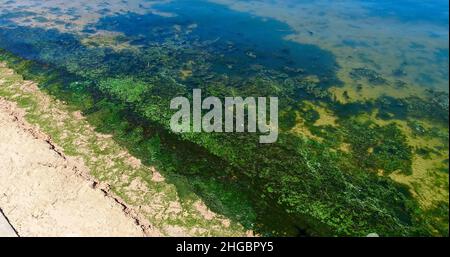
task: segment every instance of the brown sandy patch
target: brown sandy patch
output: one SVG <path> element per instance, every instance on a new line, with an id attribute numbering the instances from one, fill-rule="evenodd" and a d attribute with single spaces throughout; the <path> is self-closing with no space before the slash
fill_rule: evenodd
<path id="1" fill-rule="evenodd" d="M 121 200 L 112 196 L 107 187 L 89 177 L 88 172 L 82 161 L 67 157 L 52 143 L 50 138 L 26 122 L 23 117 L 24 112 L 6 100 L 0 99 L 0 163 L 0 207 L 20 236 L 140 236 L 149 235 L 153 232 L 141 226 L 139 220 L 127 206 L 123 204 Z"/>

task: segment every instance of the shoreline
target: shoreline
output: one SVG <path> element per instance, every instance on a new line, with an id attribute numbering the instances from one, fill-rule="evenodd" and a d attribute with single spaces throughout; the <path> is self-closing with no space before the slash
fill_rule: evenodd
<path id="1" fill-rule="evenodd" d="M 84 186 L 65 193 L 56 192 L 52 189 L 42 190 L 52 196 L 70 197 L 74 192 L 85 191 L 90 192 L 100 205 L 108 205 L 104 210 L 114 212 L 116 216 L 121 216 L 122 223 L 130 223 L 121 232 L 111 231 L 99 235 L 122 236 L 128 234 L 132 236 L 253 236 L 252 232 L 246 230 L 240 225 L 219 214 L 212 212 L 199 197 L 193 195 L 187 200 L 180 197 L 175 186 L 153 167 L 142 164 L 140 160 L 133 156 L 109 135 L 97 132 L 80 112 L 40 90 L 36 82 L 25 80 L 0 61 L 0 111 L 2 127 L 0 137 L 2 151 L 20 153 L 13 156 L 2 156 L 6 163 L 19 157 L 30 142 L 40 145 L 41 150 L 57 159 L 39 161 L 31 166 L 34 168 L 24 175 L 35 174 L 35 167 L 42 167 L 54 172 L 59 169 L 64 171 L 65 176 Z M 22 237 L 33 233 L 23 233 L 19 221 L 25 217 L 31 220 L 35 212 L 25 211 L 23 217 L 15 219 L 11 212 L 15 207 L 4 208 L 5 204 L 0 196 L 0 207 Z M 67 209 L 69 214 L 74 210 L 79 212 L 79 218 L 83 217 L 82 213 L 84 202 Z M 26 139 L 24 144 L 4 133 L 9 130 L 10 134 L 18 133 Z M 0 177 L 12 176 L 11 166 L 1 171 Z M 42 182 L 54 181 L 46 186 L 52 186 L 56 179 L 51 176 L 44 176 Z M 42 236 L 52 232 L 51 227 L 32 235 Z M 102 232 L 97 229 L 81 235 L 92 236 Z M 94 214 L 84 221 L 88 223 L 98 219 Z M 39 158 L 43 154 L 32 152 L 28 157 Z M 6 187 L 0 184 L 0 195 L 4 194 Z M 56 198 L 48 204 L 62 202 Z M 10 184 L 14 186 L 18 182 L 11 179 Z M 113 218 L 109 217 L 103 222 L 112 222 Z M 8 149 L 19 146 L 23 148 L 14 150 Z M 16 199 L 10 201 L 16 203 L 22 202 Z M 30 187 L 16 187 L 24 190 Z"/>
<path id="2" fill-rule="evenodd" d="M 5 215 L 12 227 L 21 236 L 143 236 L 152 234 L 133 213 L 121 200 L 111 195 L 108 188 L 89 176 L 83 163 L 65 155 L 51 140 L 51 139 L 37 128 L 29 124 L 24 118 L 24 112 L 13 103 L 0 98 L 0 149 L 4 153 L 0 159 L 1 165 L 5 168 L 0 171 L 2 178 L 0 204 Z"/>

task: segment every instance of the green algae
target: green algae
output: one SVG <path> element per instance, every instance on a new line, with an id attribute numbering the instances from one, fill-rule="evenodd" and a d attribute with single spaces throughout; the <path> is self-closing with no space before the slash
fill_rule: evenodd
<path id="1" fill-rule="evenodd" d="M 365 235 L 374 231 L 382 235 L 423 235 L 434 234 L 415 199 L 404 185 L 397 183 L 387 176 L 379 176 L 380 169 L 389 174 L 399 170 L 408 177 L 412 171 L 413 154 L 404 134 L 395 124 L 379 126 L 373 123 L 354 122 L 353 117 L 379 110 L 377 120 L 416 119 L 444 123 L 448 118 L 448 106 L 433 92 L 425 99 L 415 97 L 399 99 L 384 97 L 375 100 L 344 104 L 335 100 L 325 86 L 335 79 L 320 74 L 316 76 L 302 69 L 282 69 L 276 66 L 252 64 L 261 54 L 245 49 L 237 64 L 217 57 L 226 52 L 222 49 L 190 41 L 188 36 L 135 50 L 119 49 L 102 44 L 85 46 L 82 39 L 65 34 L 36 29 L 16 28 L 3 32 L 3 46 L 27 57 L 33 57 L 53 67 L 46 70 L 24 61 L 12 61 L 12 66 L 20 73 L 42 82 L 40 86 L 59 98 L 81 109 L 98 131 L 114 135 L 114 139 L 145 163 L 157 166 L 177 189 L 179 195 L 188 200 L 194 195 L 203 199 L 211 209 L 263 235 Z M 184 95 L 190 97 L 191 88 L 200 88 L 209 95 L 228 96 L 276 95 L 280 97 L 280 126 L 283 131 L 277 144 L 269 146 L 258 146 L 255 135 L 219 135 L 199 134 L 173 135 L 168 130 L 168 102 L 173 96 Z M 135 14 L 103 19 L 97 26 L 114 30 L 128 28 L 127 22 L 155 18 Z M 313 105 L 324 104 L 335 113 L 338 121 L 335 126 L 315 126 L 320 117 L 318 110 L 304 107 L 304 100 L 311 100 Z M 289 131 L 297 125 L 296 120 L 299 112 L 311 134 L 324 140 L 305 139 L 303 135 L 293 134 Z M 373 70 L 357 70 L 356 79 L 372 80 L 377 87 L 387 81 Z M 152 42 L 132 31 L 124 30 L 137 46 Z M 93 142 L 91 146 L 97 154 L 105 154 L 106 149 L 102 149 Z M 31 47 L 29 53 L 15 47 L 19 42 Z M 242 74 L 230 71 L 224 72 L 224 67 L 236 67 Z M 350 152 L 340 151 L 341 144 L 350 144 Z M 93 173 L 100 177 L 105 176 L 100 168 L 94 168 Z M 32 48 L 42 40 L 47 43 L 45 48 Z M 430 226 L 445 226 L 445 219 Z M 183 39 L 191 43 L 182 47 Z M 77 151 L 67 144 L 69 152 Z M 31 36 L 22 36 L 27 30 Z M 136 26 L 138 31 L 146 26 Z M 113 181 L 121 181 L 117 175 Z"/>
<path id="2" fill-rule="evenodd" d="M 209 135 L 202 135 L 204 139 L 186 138 L 209 150 L 199 149 L 195 155 L 197 160 L 187 160 L 186 156 L 192 157 L 192 152 L 182 148 L 183 143 L 157 126 L 155 134 L 154 126 L 142 119 L 150 117 L 148 107 L 142 104 L 132 105 L 139 102 L 142 91 L 135 94 L 125 94 L 119 89 L 103 92 L 110 95 L 110 101 L 104 98 L 94 101 L 85 92 L 91 90 L 91 94 L 95 96 L 99 94 L 91 85 L 83 83 L 52 81 L 52 83 L 42 83 L 43 87 L 55 93 L 64 100 L 79 99 L 72 102 L 77 103 L 81 99 L 91 99 L 81 105 L 89 118 L 99 131 L 114 134 L 116 139 L 142 160 L 148 160 L 152 165 L 156 162 L 161 169 L 177 173 L 184 169 L 185 175 L 196 175 L 196 177 L 190 177 L 186 187 L 195 192 L 205 200 L 213 210 L 225 215 L 261 233 L 279 235 L 296 233 L 294 229 L 279 224 L 289 222 L 312 234 L 340 234 L 367 233 L 373 230 L 389 233 L 409 234 L 407 226 L 416 229 L 407 213 L 409 207 L 405 203 L 412 201 L 405 190 L 395 192 L 397 185 L 360 169 L 342 154 L 326 154 L 329 150 L 317 142 L 306 142 L 282 135 L 278 144 L 281 148 L 274 146 L 263 149 L 267 154 L 259 153 L 258 161 L 263 169 L 256 169 L 254 174 L 250 165 L 256 161 L 241 158 L 247 156 L 255 156 L 255 149 L 248 137 L 219 139 L 220 147 L 216 146 L 216 139 Z M 382 205 L 391 204 L 397 209 L 402 205 L 404 209 L 395 210 L 390 215 L 372 220 L 359 216 L 363 210 L 373 212 L 377 209 L 367 210 L 363 203 L 358 207 L 353 204 L 353 208 L 359 208 L 358 215 L 342 215 L 348 207 L 349 200 L 353 197 L 360 199 L 371 199 L 375 196 L 380 200 L 378 208 L 387 208 Z M 221 163 L 215 167 L 227 167 L 224 174 L 215 173 L 226 180 L 237 175 L 242 183 L 227 190 L 229 197 L 224 200 L 224 192 L 218 191 L 216 187 L 206 186 L 211 184 L 210 179 L 204 179 L 201 174 L 208 170 L 211 163 Z M 351 191 L 375 186 L 374 191 L 365 196 L 360 193 L 353 192 L 354 196 L 323 198 L 324 186 L 332 180 L 335 185 L 330 185 L 328 197 L 342 189 L 337 189 L 339 183 L 360 183 L 366 181 L 353 189 L 346 187 Z M 179 151 L 175 160 L 161 153 L 161 145 L 152 143 L 152 134 L 164 137 L 164 150 Z M 243 191 L 248 191 L 245 195 L 260 198 L 257 202 L 240 201 L 241 207 L 234 204 Z M 278 221 L 273 216 L 261 219 L 265 215 L 257 210 L 266 210 L 267 207 L 276 209 L 280 216 Z M 255 176 L 260 177 L 260 184 L 249 183 L 253 187 L 245 190 L 243 181 Z M 380 219 L 385 218 L 389 227 L 396 223 L 400 226 L 394 232 L 380 226 Z M 231 144 L 236 140 L 246 140 L 247 148 L 233 149 Z M 89 90 L 73 91 L 64 91 L 65 85 L 77 88 L 84 84 L 89 86 Z M 150 114 L 155 114 L 158 119 L 153 121 L 161 121 L 161 109 L 154 109 Z M 363 218 L 357 227 L 366 229 L 359 232 L 355 231 L 354 221 Z M 304 156 L 296 160 L 298 167 L 293 166 L 290 156 Z M 342 209 L 329 206 L 327 202 L 335 205 L 336 201 L 342 201 Z M 341 168 L 352 171 L 351 176 L 343 177 Z M 129 79 L 121 80 L 114 79 L 113 82 L 126 84 Z M 92 172 L 101 178 L 103 174 L 95 168 Z M 297 194 L 312 186 L 307 195 Z M 158 94 L 150 94 L 158 101 L 162 101 Z M 397 199 L 396 203 L 382 202 L 388 199 Z M 383 193 L 385 184 L 393 188 Z M 287 154 L 284 149 L 298 153 L 296 155 Z M 229 164 L 220 159 L 214 160 L 216 155 L 224 158 Z M 313 193 L 316 186 L 320 187 L 319 194 Z M 241 211 L 247 205 L 252 211 Z M 19 62 L 18 69 L 26 71 Z M 404 220 L 395 220 L 398 214 Z M 285 167 L 285 162 L 292 163 L 291 166 Z M 242 218 L 238 213 L 248 213 Z M 204 162 L 199 156 L 208 157 Z M 137 114 L 145 110 L 143 117 Z M 208 150 L 215 154 L 209 157 Z M 266 155 L 271 159 L 260 159 Z M 311 174 L 321 174 L 314 178 Z M 377 184 L 383 186 L 376 190 Z M 266 193 L 256 195 L 257 191 Z M 295 175 L 294 171 L 303 171 Z M 389 196 L 392 192 L 398 196 Z M 304 204 L 313 204 L 307 208 Z M 298 185 L 308 186 L 304 189 Z M 176 174 L 174 180 L 179 181 Z M 291 219 L 281 218 L 291 216 Z M 339 163 L 345 164 L 340 168 Z M 304 173 L 305 169 L 311 173 Z M 225 183 L 220 178 L 221 184 Z M 189 148 L 195 148 L 192 144 Z M 271 228 L 271 224 L 277 228 Z"/>

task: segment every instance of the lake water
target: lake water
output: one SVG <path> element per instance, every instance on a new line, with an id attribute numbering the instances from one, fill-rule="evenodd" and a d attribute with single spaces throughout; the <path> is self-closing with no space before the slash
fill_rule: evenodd
<path id="1" fill-rule="evenodd" d="M 29 68 L 43 77 L 51 76 L 42 86 L 58 97 L 69 97 L 88 117 L 108 108 L 115 122 L 94 124 L 100 129 L 119 134 L 119 141 L 128 136 L 140 139 L 126 146 L 134 153 L 150 164 L 158 163 L 167 176 L 174 175 L 181 196 L 187 188 L 204 199 L 210 208 L 264 235 L 320 235 L 348 233 L 347 228 L 339 230 L 356 220 L 364 224 L 355 234 L 361 235 L 374 228 L 384 229 L 381 222 L 386 212 L 403 227 L 411 227 L 414 213 L 402 199 L 409 199 L 425 210 L 445 207 L 448 215 L 448 157 L 449 5 L 447 0 L 399 0 L 395 1 L 357 0 L 328 1 L 288 0 L 237 1 L 233 0 L 163 0 L 63 1 L 0 0 L 0 48 L 35 63 L 44 70 Z M 168 101 L 178 95 L 190 96 L 193 88 L 201 88 L 205 93 L 218 96 L 278 96 L 280 100 L 280 143 L 269 146 L 254 144 L 252 135 L 172 135 L 168 129 Z M 150 142 L 157 142 L 160 155 L 146 159 Z M 49 67 L 64 75 L 57 78 L 48 72 Z M 124 127 L 118 120 L 126 120 L 128 127 Z M 365 191 L 360 189 L 368 185 L 374 189 Z M 440 210 L 432 213 L 442 219 Z M 105 107 L 110 100 L 113 107 Z M 362 213 L 350 212 L 356 208 Z"/>

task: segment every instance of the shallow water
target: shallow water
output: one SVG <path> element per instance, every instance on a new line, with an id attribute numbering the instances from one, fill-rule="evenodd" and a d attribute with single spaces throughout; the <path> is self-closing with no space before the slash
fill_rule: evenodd
<path id="1" fill-rule="evenodd" d="M 265 235 L 327 234 L 327 229 L 310 227 L 316 220 L 330 215 L 342 217 L 327 210 L 360 208 L 351 204 L 361 201 L 380 200 L 380 205 L 369 213 L 387 208 L 402 225 L 412 226 L 409 208 L 389 200 L 393 196 L 376 191 L 392 186 L 388 191 L 401 195 L 396 200 L 410 197 L 404 185 L 426 202 L 446 202 L 448 211 L 448 163 L 448 100 L 449 62 L 448 1 L 391 1 L 348 0 L 342 1 L 242 1 L 224 0 L 202 1 L 61 1 L 0 1 L 0 48 L 26 59 L 36 61 L 45 69 L 52 67 L 68 76 L 60 76 L 63 82 L 54 77 L 41 85 L 60 98 L 73 93 L 72 101 L 78 105 L 87 93 L 95 104 L 81 103 L 87 116 L 105 108 L 103 101 L 111 101 L 118 110 L 108 110 L 117 122 L 96 124 L 100 130 L 129 136 L 139 130 L 139 142 L 123 143 L 136 155 L 146 160 L 148 152 L 141 147 L 150 141 L 161 140 L 161 169 L 171 170 L 165 174 L 181 175 L 192 191 L 204 198 L 211 208 Z M 264 147 L 255 145 L 250 135 L 231 137 L 225 135 L 197 138 L 188 136 L 179 138 L 167 132 L 168 115 L 167 100 L 179 94 L 189 96 L 191 89 L 198 87 L 216 96 L 241 95 L 275 95 L 280 97 L 282 140 L 278 145 Z M 386 176 L 387 182 L 371 175 L 357 180 L 333 171 L 342 162 L 351 162 L 350 172 L 395 172 L 395 177 Z M 356 142 L 353 132 L 388 146 L 373 146 L 362 150 L 357 147 L 371 141 Z M 338 181 L 322 188 L 315 179 L 317 170 Z M 356 121 L 374 122 L 366 130 L 349 132 L 348 125 Z M 417 168 L 418 152 L 428 153 L 426 168 Z M 141 92 L 125 86 L 129 80 L 147 85 Z M 376 187 L 365 196 L 358 190 L 366 183 Z M 284 187 L 298 191 L 272 196 L 268 195 Z M 423 173 L 427 173 L 423 188 L 416 189 L 414 184 L 424 180 Z M 376 136 L 385 133 L 396 140 L 386 141 Z M 74 80 L 79 80 L 89 86 L 74 88 Z M 442 190 L 432 198 L 429 194 L 430 190 Z M 290 209 L 292 202 L 300 203 L 296 210 Z M 400 132 L 387 129 L 392 123 Z M 312 144 L 305 144 L 300 138 L 308 138 Z M 175 182 L 182 193 L 185 185 Z M 371 216 L 364 221 L 378 223 Z M 117 79 L 117 88 L 108 88 Z M 311 201 L 311 205 L 302 206 L 302 201 Z M 127 120 L 126 128 L 117 120 Z M 349 195 L 353 196 L 359 201 L 345 199 Z M 53 88 L 52 79 L 61 84 Z M 313 214 L 302 212 L 310 207 Z M 331 205 L 322 216 L 323 207 Z M 359 159 L 366 154 L 369 161 Z M 304 184 L 297 178 L 307 178 Z M 382 127 L 373 131 L 375 124 Z"/>
<path id="2" fill-rule="evenodd" d="M 157 42 L 161 43 L 171 38 L 179 38 L 177 43 L 181 45 L 193 42 L 198 42 L 199 46 L 217 56 L 212 61 L 215 70 L 225 74 L 244 73 L 250 66 L 259 64 L 272 69 L 281 70 L 286 67 L 293 69 L 300 69 L 305 72 L 324 77 L 333 76 L 336 66 L 333 55 L 316 46 L 301 44 L 285 40 L 283 38 L 293 32 L 290 27 L 283 23 L 273 20 L 266 20 L 262 18 L 250 16 L 246 13 L 233 11 L 221 5 L 198 1 L 181 1 L 167 4 L 155 5 L 154 8 L 160 11 L 177 14 L 173 17 L 164 17 L 152 14 L 144 15 L 127 14 L 107 17 L 103 18 L 94 26 L 96 30 L 104 30 L 124 33 L 128 37 L 136 37 L 140 39 L 130 42 L 137 45 L 144 46 Z"/>
<path id="3" fill-rule="evenodd" d="M 248 70 L 249 66 L 257 64 L 276 69 L 288 67 L 293 70 L 299 68 L 311 74 L 318 74 L 329 84 L 339 84 L 334 78 L 337 67 L 344 69 L 356 66 L 366 66 L 379 72 L 384 76 L 402 80 L 414 86 L 427 87 L 448 91 L 448 2 L 443 0 L 431 1 L 418 1 L 414 0 L 388 1 L 349 0 L 343 1 L 248 1 L 216 0 L 219 4 L 203 1 L 114 1 L 110 3 L 95 1 L 89 4 L 67 3 L 63 5 L 64 1 L 48 1 L 44 3 L 37 1 L 2 1 L 1 16 L 2 26 L 24 25 L 28 27 L 56 28 L 62 32 L 72 32 L 78 35 L 84 36 L 106 30 L 123 34 L 133 40 L 129 43 L 143 46 L 181 37 L 180 41 L 204 43 L 218 55 L 225 54 L 223 58 L 216 58 L 213 62 L 217 69 L 229 74 L 242 70 Z M 181 46 L 184 42 L 176 42 Z M 344 80 L 348 78 L 340 76 Z"/>

